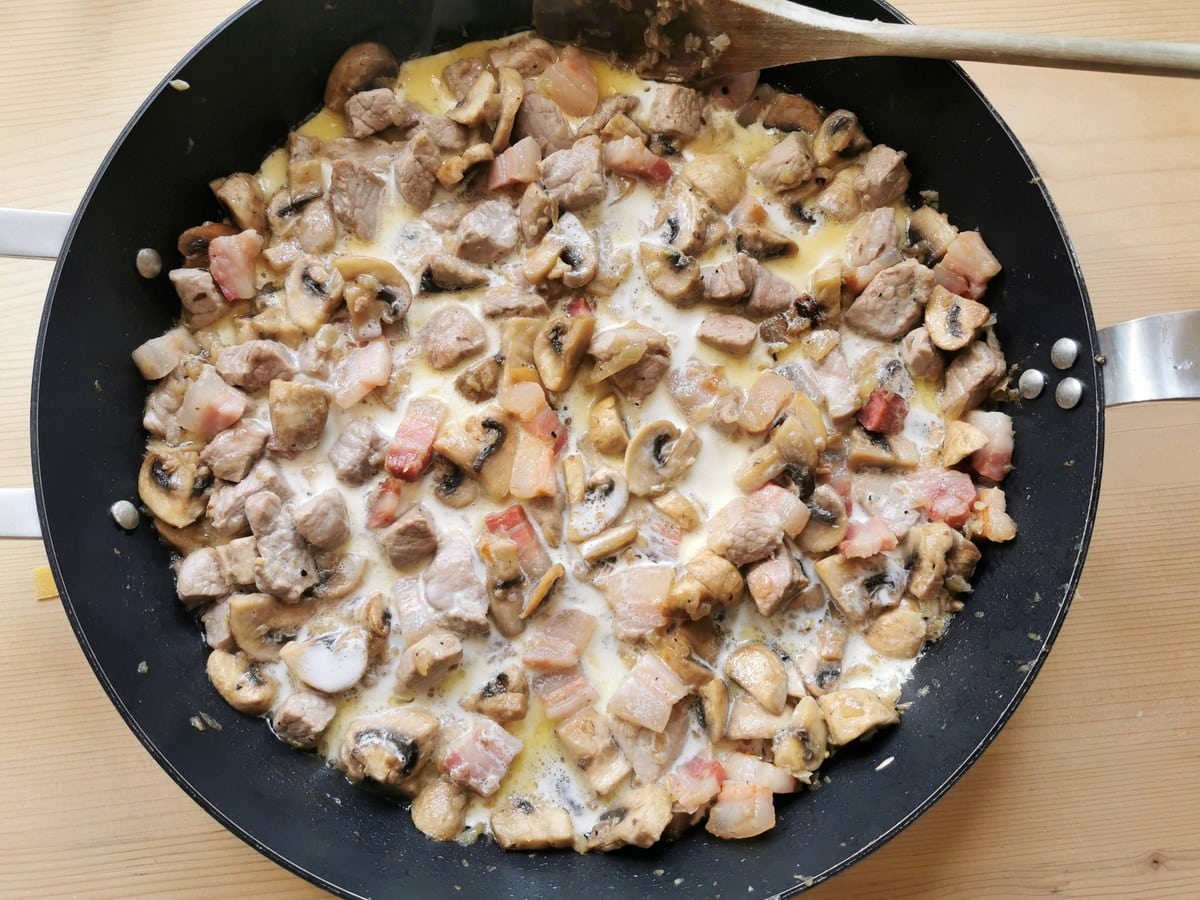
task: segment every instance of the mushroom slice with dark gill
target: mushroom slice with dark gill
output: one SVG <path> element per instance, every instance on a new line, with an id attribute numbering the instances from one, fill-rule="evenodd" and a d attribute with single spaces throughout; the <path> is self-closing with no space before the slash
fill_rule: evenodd
<path id="1" fill-rule="evenodd" d="M 682 431 L 670 421 L 661 420 L 647 423 L 631 437 L 625 456 L 625 473 L 629 491 L 636 496 L 652 496 L 665 492 L 671 484 L 686 472 L 696 460 L 701 444 L 700 438 L 689 428 Z"/>
<path id="2" fill-rule="evenodd" d="M 360 717 L 351 723 L 342 742 L 339 759 L 348 777 L 355 781 L 369 780 L 404 794 L 411 794 L 418 776 L 430 758 L 440 727 L 438 719 L 420 707 L 411 705 L 403 708 L 389 708 L 379 713 Z"/>

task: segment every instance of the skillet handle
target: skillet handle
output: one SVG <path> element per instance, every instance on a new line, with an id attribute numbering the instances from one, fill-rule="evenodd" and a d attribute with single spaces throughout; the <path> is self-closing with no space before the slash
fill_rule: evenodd
<path id="1" fill-rule="evenodd" d="M 13 538 L 38 538 L 42 536 L 34 492 L 32 488 L 0 488 L 0 539 Z"/>
<path id="2" fill-rule="evenodd" d="M 1200 399 L 1200 309 L 1130 320 L 1099 330 L 1099 344 L 1105 359 L 1102 368 L 1106 406 L 1161 400 Z"/>

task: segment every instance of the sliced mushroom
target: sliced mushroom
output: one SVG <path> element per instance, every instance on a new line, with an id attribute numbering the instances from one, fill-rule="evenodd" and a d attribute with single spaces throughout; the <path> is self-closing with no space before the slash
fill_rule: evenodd
<path id="1" fill-rule="evenodd" d="M 582 541 L 579 545 L 580 555 L 586 563 L 593 564 L 613 556 L 625 548 L 633 544 L 639 535 L 639 529 L 636 523 L 631 522 L 624 525 L 612 527 L 589 539 Z"/>
<path id="2" fill-rule="evenodd" d="M 808 523 L 798 537 L 797 541 L 801 549 L 811 554 L 828 552 L 840 544 L 848 529 L 849 522 L 845 503 L 835 489 L 828 485 L 818 485 L 806 503 L 810 511 L 810 517 Z"/>
<path id="3" fill-rule="evenodd" d="M 395 266 L 384 260 L 366 256 L 338 256 L 334 263 L 345 282 L 342 295 L 347 307 L 355 338 L 360 341 L 370 340 L 382 334 L 382 323 L 390 324 L 404 318 L 412 302 L 411 289 L 407 281 Z"/>
<path id="4" fill-rule="evenodd" d="M 464 698 L 461 703 L 464 709 L 485 715 L 503 724 L 524 719 L 527 713 L 529 688 L 525 672 L 521 666 L 514 663 L 506 666 L 491 679 L 476 693 Z"/>
<path id="5" fill-rule="evenodd" d="M 885 435 L 867 431 L 859 426 L 851 432 L 848 442 L 847 465 L 851 471 L 871 467 L 911 470 L 916 468 L 920 462 L 920 455 L 914 443 L 901 435 Z"/>
<path id="6" fill-rule="evenodd" d="M 898 562 L 882 554 L 865 558 L 849 558 L 837 552 L 815 562 L 813 567 L 829 594 L 833 605 L 847 620 L 856 624 L 864 623 L 872 613 L 895 606 L 899 600 L 905 584 L 906 573 Z"/>
<path id="7" fill-rule="evenodd" d="M 327 79 L 324 96 L 324 105 L 337 112 L 342 112 L 347 100 L 355 94 L 368 89 L 394 86 L 399 73 L 399 63 L 387 48 L 377 43 L 360 43 L 352 46 L 345 51 L 334 65 Z"/>
<path id="8" fill-rule="evenodd" d="M 745 169 L 734 156 L 724 153 L 714 153 L 695 156 L 679 170 L 678 176 L 703 195 L 722 213 L 729 213 L 743 196 L 746 184 Z"/>
<path id="9" fill-rule="evenodd" d="M 827 693 L 818 698 L 817 702 L 827 725 L 830 739 L 834 744 L 844 745 L 879 727 L 897 724 L 900 718 L 891 704 L 886 702 L 875 692 L 865 688 L 848 688 Z"/>
<path id="10" fill-rule="evenodd" d="M 704 726 L 710 738 L 714 743 L 724 739 L 729 710 L 728 690 L 722 678 L 714 677 L 696 690 L 701 704 L 700 708 Z"/>
<path id="11" fill-rule="evenodd" d="M 508 803 L 495 811 L 491 818 L 492 833 L 498 845 L 505 850 L 528 850 L 570 847 L 574 841 L 574 828 L 569 812 L 561 807 L 535 803 L 522 797 L 511 797 Z"/>
<path id="12" fill-rule="evenodd" d="M 616 803 L 601 815 L 595 827 L 587 834 L 586 843 L 589 850 L 611 851 L 623 846 L 630 845 L 646 848 L 657 842 L 671 820 L 673 802 L 666 788 L 659 784 L 655 783 L 630 790 L 619 798 Z"/>
<path id="13" fill-rule="evenodd" d="M 924 324 L 934 345 L 943 350 L 954 351 L 961 349 L 974 340 L 976 332 L 990 319 L 991 312 L 985 305 L 969 298 L 958 296 L 940 285 L 935 285 L 925 307 Z"/>
<path id="14" fill-rule="evenodd" d="M 631 438 L 625 456 L 625 473 L 630 492 L 637 496 L 653 496 L 662 493 L 694 463 L 700 450 L 700 439 L 690 427 L 682 432 L 670 421 L 660 420 L 643 425 Z"/>
<path id="15" fill-rule="evenodd" d="M 564 720 L 555 727 L 555 734 L 565 755 L 586 777 L 597 796 L 607 795 L 625 780 L 631 770 L 631 765 L 614 740 L 606 717 L 591 705 Z"/>
<path id="16" fill-rule="evenodd" d="M 600 467 L 581 486 L 577 497 L 568 488 L 568 495 L 571 500 L 569 515 L 568 538 L 575 543 L 598 535 L 615 522 L 626 508 L 629 498 L 629 491 L 624 479 L 614 470 Z"/>
<path id="17" fill-rule="evenodd" d="M 189 228 L 180 235 L 177 244 L 177 248 L 184 261 L 183 265 L 188 268 L 207 268 L 209 264 L 208 250 L 210 242 L 217 237 L 234 235 L 238 233 L 238 229 L 224 223 L 207 222 L 201 225 Z"/>
<path id="18" fill-rule="evenodd" d="M 522 271 L 525 279 L 531 284 L 547 281 L 559 281 L 568 288 L 582 288 L 594 279 L 598 271 L 599 259 L 595 241 L 592 236 L 573 213 L 563 213 L 538 246 L 526 259 Z"/>
<path id="19" fill-rule="evenodd" d="M 486 119 L 493 118 L 499 99 L 497 95 L 497 80 L 495 75 L 485 69 L 479 74 L 463 99 L 446 114 L 449 119 L 462 125 L 470 127 L 478 126 Z"/>
<path id="20" fill-rule="evenodd" d="M 792 714 L 791 726 L 776 735 L 772 742 L 774 764 L 799 776 L 807 772 L 814 772 L 820 767 L 828 756 L 828 730 L 816 699 L 804 695 L 798 702 Z"/>
<path id="21" fill-rule="evenodd" d="M 595 316 L 561 316 L 550 319 L 539 331 L 533 343 L 533 359 L 541 382 L 548 391 L 560 392 L 569 389 L 594 333 L 596 321 Z"/>
<path id="22" fill-rule="evenodd" d="M 363 628 L 354 627 L 330 631 L 304 640 L 289 643 L 280 650 L 280 655 L 294 676 L 314 689 L 331 694 L 347 690 L 357 684 L 365 674 L 368 664 L 368 636 Z"/>
<path id="23" fill-rule="evenodd" d="M 774 716 L 782 712 L 786 706 L 788 681 L 786 672 L 781 658 L 762 643 L 742 644 L 730 654 L 726 661 L 725 672 L 733 681 L 749 693 L 765 709 Z"/>
<path id="24" fill-rule="evenodd" d="M 818 165 L 829 165 L 837 161 L 840 156 L 853 154 L 867 148 L 870 143 L 863 132 L 856 115 L 846 110 L 836 110 L 824 119 L 813 140 L 813 156 Z"/>
<path id="25" fill-rule="evenodd" d="M 317 565 L 319 583 L 311 589 L 312 596 L 319 600 L 330 600 L 343 598 L 356 589 L 364 577 L 367 566 L 367 558 L 365 554 L 357 553 L 330 553 L 315 554 L 314 559 Z"/>
<path id="26" fill-rule="evenodd" d="M 499 106 L 496 124 L 492 134 L 491 146 L 497 154 L 509 145 L 513 126 L 524 95 L 524 81 L 519 72 L 512 68 L 500 67 L 497 72 L 498 78 Z"/>
<path id="27" fill-rule="evenodd" d="M 700 267 L 694 258 L 683 254 L 673 247 L 645 242 L 640 245 L 639 256 L 649 284 L 659 295 L 677 307 L 687 307 L 702 299 L 703 289 Z"/>
<path id="28" fill-rule="evenodd" d="M 694 621 L 702 619 L 709 614 L 714 604 L 728 606 L 740 599 L 744 588 L 744 581 L 737 567 L 721 556 L 709 550 L 705 550 L 692 557 L 685 565 L 683 571 L 672 583 L 666 602 L 667 614 L 678 617 L 682 615 Z"/>
<path id="29" fill-rule="evenodd" d="M 206 510 L 206 492 L 213 482 L 211 471 L 200 464 L 199 453 L 193 450 L 153 443 L 149 447 L 139 472 L 138 483 L 139 497 L 154 516 L 173 528 L 181 529 L 193 524 Z"/>
<path id="30" fill-rule="evenodd" d="M 411 793 L 414 783 L 431 756 L 440 727 L 438 719 L 420 707 L 411 705 L 401 708 L 389 708 L 379 713 L 360 717 L 351 723 L 344 737 L 339 756 L 341 765 L 349 778 L 355 781 L 370 779 L 381 785 L 405 793 Z"/>
<path id="31" fill-rule="evenodd" d="M 293 264 L 285 279 L 284 288 L 284 304 L 287 317 L 308 335 L 315 335 L 318 329 L 329 321 L 333 312 L 341 301 L 345 280 L 337 269 L 314 257 L 303 257 Z"/>
<path id="32" fill-rule="evenodd" d="M 436 685 L 463 659 L 463 647 L 458 638 L 449 632 L 435 632 L 424 637 L 407 647 L 402 656 L 397 669 L 397 685 L 405 691 L 425 690 Z"/>
<path id="33" fill-rule="evenodd" d="M 740 225 L 735 230 L 735 248 L 738 253 L 744 253 L 761 261 L 793 257 L 799 252 L 796 242 L 772 230 L 754 225 Z"/>
<path id="34" fill-rule="evenodd" d="M 540 577 L 531 588 L 519 613 L 520 619 L 528 619 L 537 609 L 543 601 L 547 599 L 556 586 L 566 573 L 562 563 L 554 563 Z"/>
<path id="35" fill-rule="evenodd" d="M 745 492 L 750 493 L 784 473 L 788 464 L 774 443 L 767 443 L 747 455 L 739 465 L 734 474 L 734 480 L 738 487 Z"/>
<path id="36" fill-rule="evenodd" d="M 919 611 L 902 605 L 894 609 L 885 611 L 875 618 L 863 631 L 864 638 L 871 647 L 883 656 L 899 659 L 914 659 L 920 651 L 926 638 L 927 628 L 926 621 Z"/>
<path id="37" fill-rule="evenodd" d="M 946 467 L 954 466 L 965 458 L 986 446 L 989 438 L 983 431 L 963 420 L 953 420 L 947 423 L 941 454 L 941 464 Z"/>
<path id="38" fill-rule="evenodd" d="M 455 839 L 462 830 L 466 815 L 468 799 L 464 791 L 455 783 L 445 778 L 440 778 L 428 783 L 414 799 L 411 810 L 412 820 L 417 829 L 434 840 L 447 841 Z"/>
<path id="39" fill-rule="evenodd" d="M 244 172 L 237 172 L 227 177 L 214 180 L 209 185 L 215 196 L 227 209 L 235 225 L 241 230 L 252 229 L 263 235 L 266 231 L 267 222 L 265 198 L 257 180 L 254 176 Z"/>
<path id="40" fill-rule="evenodd" d="M 206 671 L 210 681 L 221 696 L 235 710 L 252 715 L 261 715 L 269 709 L 274 700 L 278 686 L 276 680 L 267 673 L 260 671 L 258 664 L 243 653 L 234 654 L 220 649 L 211 651 L 207 661 Z"/>
<path id="41" fill-rule="evenodd" d="M 790 716 L 786 711 L 779 714 L 770 713 L 748 694 L 738 694 L 731 703 L 729 716 L 726 725 L 726 738 L 733 741 L 752 740 L 770 740 L 779 732 L 787 728 L 790 722 Z"/>
<path id="42" fill-rule="evenodd" d="M 612 394 L 594 401 L 589 411 L 589 436 L 593 445 L 598 452 L 611 456 L 624 456 L 629 442 L 628 432 L 618 406 L 617 398 Z"/>
<path id="43" fill-rule="evenodd" d="M 268 661 L 280 658 L 280 651 L 285 644 L 294 639 L 300 630 L 312 617 L 317 610 L 314 603 L 285 604 L 266 593 L 233 595 L 229 600 L 229 627 L 233 638 L 242 651 L 255 660 Z"/>
<path id="44" fill-rule="evenodd" d="M 464 469 L 440 454 L 435 454 L 430 470 L 430 477 L 434 486 L 433 493 L 438 500 L 448 507 L 457 509 L 466 507 L 475 502 L 479 495 L 480 489 L 478 482 L 468 476 Z"/>

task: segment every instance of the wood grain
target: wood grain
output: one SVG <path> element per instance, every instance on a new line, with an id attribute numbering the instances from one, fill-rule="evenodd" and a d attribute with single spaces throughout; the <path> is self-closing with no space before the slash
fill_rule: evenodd
<path id="1" fill-rule="evenodd" d="M 912 827 L 868 859 L 810 894 L 818 898 L 1037 896 L 1093 897 L 1195 896 L 1200 879 L 1200 626 L 1195 536 L 1200 530 L 1200 485 L 1194 458 L 1200 439 L 1200 405 L 1175 403 L 1110 412 L 1101 511 L 1081 590 L 1045 668 L 1011 723 L 963 781 Z M 58 603 L 35 601 L 31 570 L 45 558 L 37 544 L 0 544 L 0 697 L 6 726 L 0 730 L 0 895 L 122 898 L 130 896 L 305 897 L 319 893 L 249 849 L 196 807 L 153 762 L 119 719 L 88 667 Z M 1200 85 L 1173 80 L 968 65 L 969 70 L 1030 151 L 1066 220 L 1101 323 L 1197 305 L 1200 256 Z M 72 210 L 114 137 L 168 68 L 239 5 L 239 0 L 165 4 L 151 0 L 0 0 L 0 205 Z M 924 24 L 1129 38 L 1200 41 L 1200 5 L 1190 0 L 905 0 L 900 7 Z M 47 262 L 0 262 L 0 486 L 28 484 L 29 378 L 40 305 L 51 270 Z"/>

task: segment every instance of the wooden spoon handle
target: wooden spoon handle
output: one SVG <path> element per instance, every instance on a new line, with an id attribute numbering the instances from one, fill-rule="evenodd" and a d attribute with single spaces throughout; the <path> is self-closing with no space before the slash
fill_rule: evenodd
<path id="1" fill-rule="evenodd" d="M 870 56 L 909 56 L 1184 77 L 1200 77 L 1200 44 L 1145 42 L 1002 33 L 868 21 L 838 16 L 782 0 L 736 0 L 723 4 L 722 15 L 729 17 L 729 34 L 736 37 L 726 56 L 742 56 L 738 39 L 753 38 L 742 47 L 754 46 L 746 61 L 758 60 L 750 69 L 810 60 Z M 720 69 L 736 70 L 732 59 L 721 58 Z"/>

